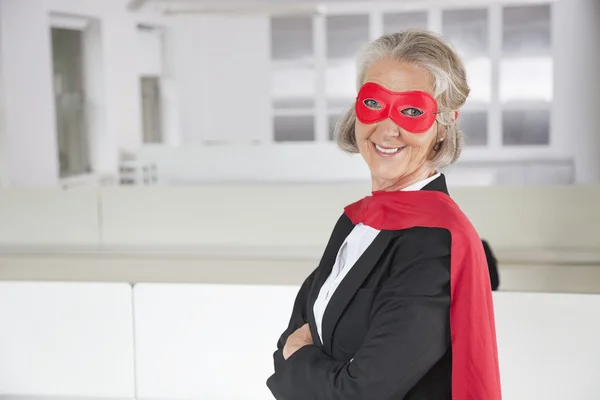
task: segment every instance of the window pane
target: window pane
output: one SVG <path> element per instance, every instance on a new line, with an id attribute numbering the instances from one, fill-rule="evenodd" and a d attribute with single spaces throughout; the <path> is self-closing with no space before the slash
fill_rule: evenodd
<path id="1" fill-rule="evenodd" d="M 327 58 L 354 58 L 361 46 L 365 45 L 369 39 L 369 19 L 368 15 L 351 15 L 347 16 L 331 16 L 327 17 Z"/>
<path id="2" fill-rule="evenodd" d="M 312 17 L 273 17 L 271 20 L 271 49 L 272 59 L 276 60 L 291 59 L 309 59 L 313 57 L 313 42 Z"/>
<path id="3" fill-rule="evenodd" d="M 471 91 L 467 100 L 467 104 L 472 104 L 476 103 L 481 104 L 488 104 L 491 100 L 491 62 L 489 58 L 481 57 L 465 61 L 465 66 L 467 74 L 467 80 Z"/>
<path id="4" fill-rule="evenodd" d="M 275 66 L 272 71 L 272 96 L 275 108 L 279 109 L 300 108 L 310 108 L 314 107 L 315 88 L 315 72 L 313 67 L 281 67 Z"/>
<path id="5" fill-rule="evenodd" d="M 463 111 L 459 117 L 459 124 L 465 135 L 465 145 L 470 146 L 483 146 L 487 145 L 488 129 L 487 111 Z"/>
<path id="6" fill-rule="evenodd" d="M 315 141 L 314 118 L 311 114 L 307 116 L 276 116 L 274 119 L 274 138 L 276 142 L 305 141 Z"/>
<path id="7" fill-rule="evenodd" d="M 527 54 L 533 52 L 550 52 L 551 42 L 551 35 L 550 31 L 551 19 L 551 11 L 549 3 L 542 5 L 520 6 L 505 7 L 503 15 L 503 49 L 505 53 L 512 54 Z"/>
<path id="8" fill-rule="evenodd" d="M 315 105 L 314 98 L 308 97 L 282 97 L 278 98 L 273 98 L 273 108 L 277 110 L 301 110 L 314 109 Z"/>
<path id="9" fill-rule="evenodd" d="M 470 9 L 468 10 L 447 10 L 443 12 L 443 35 L 456 49 L 462 58 L 470 58 L 483 55 L 487 55 L 489 47 L 488 42 L 488 16 L 487 9 Z"/>
<path id="10" fill-rule="evenodd" d="M 384 34 L 388 34 L 408 29 L 427 29 L 427 12 L 408 12 L 406 13 L 402 13 L 384 14 L 383 18 Z"/>
<path id="11" fill-rule="evenodd" d="M 334 139 L 335 141 L 334 134 L 336 125 L 338 122 L 342 117 L 342 115 L 338 115 L 337 114 L 333 115 L 329 115 L 328 117 L 329 131 L 329 140 L 333 141 Z"/>
<path id="12" fill-rule="evenodd" d="M 161 97 L 160 92 L 160 82 L 158 77 L 141 77 L 141 93 L 142 119 L 143 143 L 162 143 L 162 136 L 161 105 L 160 101 Z"/>
<path id="13" fill-rule="evenodd" d="M 505 110 L 503 113 L 503 145 L 548 145 L 550 140 L 550 114 L 549 110 Z"/>
<path id="14" fill-rule="evenodd" d="M 506 59 L 501 61 L 500 70 L 500 98 L 501 102 L 517 101 L 541 101 L 548 102 L 552 101 L 553 95 L 553 63 L 551 57 L 534 57 L 530 58 L 522 58 Z"/>
<path id="15" fill-rule="evenodd" d="M 355 63 L 351 61 L 345 62 L 337 62 L 329 64 L 326 71 L 326 84 L 327 104 L 329 108 L 347 107 L 352 104 L 356 95 L 355 81 L 357 72 Z"/>
<path id="16" fill-rule="evenodd" d="M 91 172 L 89 153 L 88 136 L 85 102 L 84 85 L 83 45 L 83 31 L 51 28 L 51 37 L 55 106 L 59 168 L 60 178 L 79 175 Z"/>

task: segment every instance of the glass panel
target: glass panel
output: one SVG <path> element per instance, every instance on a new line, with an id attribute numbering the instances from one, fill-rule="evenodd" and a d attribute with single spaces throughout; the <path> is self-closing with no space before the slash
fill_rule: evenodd
<path id="1" fill-rule="evenodd" d="M 465 135 L 465 145 L 470 146 L 483 146 L 487 145 L 488 131 L 488 117 L 486 111 L 463 111 L 459 117 L 459 124 Z"/>
<path id="2" fill-rule="evenodd" d="M 142 123 L 143 139 L 144 143 L 162 143 L 161 103 L 160 102 L 161 97 L 160 92 L 160 82 L 158 77 L 141 77 L 141 95 L 142 99 L 141 103 L 142 109 Z"/>
<path id="3" fill-rule="evenodd" d="M 500 102 L 519 101 L 541 101 L 548 102 L 552 101 L 553 95 L 553 63 L 551 57 L 534 57 L 530 58 L 522 58 L 506 59 L 501 61 L 500 70 Z"/>
<path id="4" fill-rule="evenodd" d="M 272 96 L 275 108 L 310 108 L 314 107 L 315 88 L 315 70 L 311 67 L 305 67 L 299 66 L 297 67 L 275 67 L 272 71 Z"/>
<path id="5" fill-rule="evenodd" d="M 408 29 L 427 29 L 427 12 L 408 12 L 406 13 L 396 13 L 384 14 L 383 19 L 383 26 L 384 34 L 388 34 Z"/>
<path id="6" fill-rule="evenodd" d="M 326 73 L 326 84 L 327 104 L 329 108 L 347 107 L 352 104 L 356 95 L 355 80 L 356 82 L 356 66 L 354 62 L 349 61 L 347 62 L 342 62 L 330 63 L 327 68 Z"/>
<path id="7" fill-rule="evenodd" d="M 447 10 L 443 12 L 443 35 L 456 49 L 461 56 L 466 59 L 488 54 L 489 47 L 488 40 L 488 16 L 487 9 L 466 9 L 461 10 Z"/>
<path id="8" fill-rule="evenodd" d="M 336 125 L 341 118 L 342 118 L 342 115 L 338 115 L 337 114 L 333 115 L 329 115 L 328 117 L 329 133 L 329 140 L 333 141 L 334 139 L 335 141 L 334 134 Z"/>
<path id="9" fill-rule="evenodd" d="M 315 99 L 310 97 L 288 97 L 290 98 L 283 97 L 273 99 L 273 105 L 274 109 L 279 110 L 301 110 L 314 109 L 315 105 Z"/>
<path id="10" fill-rule="evenodd" d="M 51 32 L 54 88 L 59 170 L 60 177 L 65 177 L 79 175 L 91 172 L 89 154 L 87 124 L 84 97 L 83 37 L 83 31 L 56 28 L 52 28 Z"/>
<path id="11" fill-rule="evenodd" d="M 276 142 L 305 141 L 315 141 L 314 118 L 311 114 L 307 116 L 278 116 L 274 117 L 274 138 Z"/>
<path id="12" fill-rule="evenodd" d="M 369 15 L 349 15 L 347 16 L 331 16 L 327 17 L 327 58 L 354 58 L 361 46 L 365 45 L 369 39 Z"/>
<path id="13" fill-rule="evenodd" d="M 548 145 L 550 141 L 550 114 L 549 110 L 505 110 L 503 113 L 503 145 Z"/>
<path id="14" fill-rule="evenodd" d="M 545 53 L 550 52 L 551 44 L 551 7 L 548 3 L 543 5 L 517 6 L 505 7 L 503 14 L 503 49 L 506 54 L 528 54 L 533 52 L 538 53 L 542 52 Z"/>
<path id="15" fill-rule="evenodd" d="M 486 9 L 463 9 L 461 10 L 447 10 L 443 12 L 443 35 L 455 48 L 465 63 L 467 78 L 471 91 L 466 104 L 488 104 L 491 100 L 491 61 L 488 54 L 488 14 Z"/>
<path id="16" fill-rule="evenodd" d="M 467 80 L 471 90 L 466 104 L 488 104 L 491 100 L 491 62 L 489 58 L 480 57 L 482 58 L 473 59 L 465 61 L 465 66 L 467 74 Z"/>
<path id="17" fill-rule="evenodd" d="M 272 59 L 276 60 L 303 59 L 310 59 L 314 56 L 313 47 L 312 17 L 273 17 L 271 20 L 271 49 Z"/>

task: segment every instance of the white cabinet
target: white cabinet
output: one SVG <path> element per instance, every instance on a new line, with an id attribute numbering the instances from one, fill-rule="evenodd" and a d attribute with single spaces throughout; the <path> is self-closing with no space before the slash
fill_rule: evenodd
<path id="1" fill-rule="evenodd" d="M 0 397 L 13 396 L 33 396 L 118 399 L 135 399 L 132 301 L 130 284 L 72 283 L 35 283 L 1 282 L 0 287 L 0 377 Z"/>
<path id="2" fill-rule="evenodd" d="M 203 399 L 222 400 L 245 399 L 257 400 L 273 398 L 266 385 L 266 381 L 273 371 L 273 355 L 278 338 L 287 326 L 298 286 L 197 285 L 142 284 L 135 287 L 134 296 L 136 307 L 136 340 L 138 399 Z"/>

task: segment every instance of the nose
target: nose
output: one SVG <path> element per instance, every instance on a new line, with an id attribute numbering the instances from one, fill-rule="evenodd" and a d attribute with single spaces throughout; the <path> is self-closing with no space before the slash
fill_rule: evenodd
<path id="1" fill-rule="evenodd" d="M 386 119 L 381 121 L 377 124 L 376 132 L 382 139 L 386 141 L 396 139 L 400 134 L 399 126 L 389 118 Z"/>

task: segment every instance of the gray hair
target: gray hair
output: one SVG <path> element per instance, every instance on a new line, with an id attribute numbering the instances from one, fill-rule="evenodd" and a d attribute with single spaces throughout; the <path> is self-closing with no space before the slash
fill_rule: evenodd
<path id="1" fill-rule="evenodd" d="M 470 92 L 463 63 L 452 47 L 438 35 L 431 32 L 419 30 L 408 30 L 382 36 L 369 44 L 363 49 L 358 58 L 357 91 L 363 85 L 368 68 L 375 62 L 382 59 L 391 59 L 413 64 L 423 68 L 430 73 L 434 81 L 434 96 L 439 106 L 437 122 L 446 128 L 446 137 L 430 163 L 437 169 L 441 169 L 455 162 L 460 156 L 463 145 L 463 133 L 452 117 L 453 112 L 461 108 L 464 104 Z M 337 124 L 335 130 L 335 136 L 340 149 L 350 153 L 358 153 L 355 132 L 356 115 L 353 104 Z"/>

